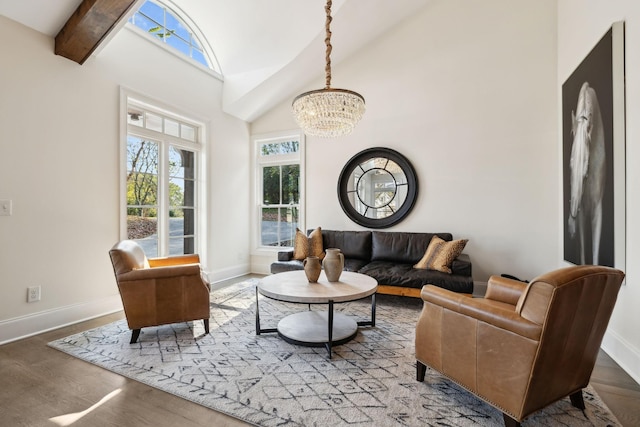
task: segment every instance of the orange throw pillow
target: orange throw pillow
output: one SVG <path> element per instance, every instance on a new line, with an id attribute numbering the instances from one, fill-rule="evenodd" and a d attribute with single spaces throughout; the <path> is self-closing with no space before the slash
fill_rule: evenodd
<path id="1" fill-rule="evenodd" d="M 420 261 L 413 268 L 422 269 L 435 270 L 450 274 L 452 273 L 451 266 L 453 262 L 462 252 L 468 241 L 468 239 L 463 239 L 447 242 L 440 238 L 437 235 L 432 238 L 424 255 Z"/>
<path id="2" fill-rule="evenodd" d="M 308 237 L 301 231 L 297 228 L 294 243 L 293 260 L 303 260 L 309 256 L 316 256 L 321 260 L 324 258 L 325 254 L 323 250 L 323 244 L 321 227 L 318 227 L 312 231 Z"/>

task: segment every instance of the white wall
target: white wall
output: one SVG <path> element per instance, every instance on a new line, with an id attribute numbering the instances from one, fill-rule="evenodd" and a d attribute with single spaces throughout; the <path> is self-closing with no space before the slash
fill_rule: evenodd
<path id="1" fill-rule="evenodd" d="M 108 254 L 109 248 L 120 238 L 119 149 L 119 107 L 121 86 L 146 95 L 210 124 L 207 167 L 211 184 L 208 199 L 212 216 L 208 231 L 209 243 L 204 261 L 214 281 L 248 272 L 248 198 L 236 197 L 232 203 L 220 203 L 220 194 L 230 194 L 229 184 L 248 189 L 249 132 L 247 124 L 221 112 L 221 92 L 222 82 L 151 45 L 129 30 L 121 30 L 102 51 L 82 66 L 53 54 L 53 39 L 0 16 L 0 50 L 3 56 L 0 71 L 0 199 L 13 199 L 13 216 L 0 218 L 0 343 L 117 309 L 121 306 Z M 42 285 L 42 301 L 26 303 L 27 286 Z"/>
<path id="2" fill-rule="evenodd" d="M 469 238 L 466 252 L 472 257 L 475 280 L 486 280 L 490 274 L 509 273 L 528 279 L 559 265 L 557 206 L 560 172 L 557 156 L 556 53 L 556 2 L 552 0 L 531 2 L 506 0 L 477 1 L 457 0 L 437 0 L 347 61 L 332 66 L 332 86 L 358 91 L 366 98 L 367 112 L 351 136 L 338 139 L 307 138 L 307 228 L 319 226 L 328 229 L 361 229 L 344 215 L 337 199 L 337 178 L 348 158 L 365 148 L 383 146 L 394 148 L 409 158 L 417 171 L 420 187 L 418 202 L 409 217 L 389 230 L 425 232 L 451 231 L 455 238 Z M 252 133 L 263 133 L 295 127 L 288 101 L 252 123 Z M 265 271 L 273 256 L 254 257 L 253 271 Z M 340 34 L 333 32 L 334 51 L 340 48 Z M 320 68 L 314 89 L 322 87 L 324 82 Z"/>
<path id="3" fill-rule="evenodd" d="M 619 294 L 617 303 L 602 347 L 629 373 L 640 383 L 640 335 L 637 330 L 640 323 L 640 311 L 637 307 L 640 300 L 640 266 L 636 261 L 640 255 L 640 228 L 634 219 L 639 217 L 640 203 L 640 195 L 636 190 L 640 183 L 640 172 L 637 167 L 640 161 L 640 147 L 637 142 L 640 128 L 637 118 L 640 114 L 640 21 L 640 4 L 635 0 L 602 0 L 586 2 L 579 0 L 558 0 L 558 89 L 608 30 L 615 21 L 625 21 L 626 113 L 626 219 L 626 280 Z M 561 92 L 557 97 L 559 106 L 561 101 Z"/>

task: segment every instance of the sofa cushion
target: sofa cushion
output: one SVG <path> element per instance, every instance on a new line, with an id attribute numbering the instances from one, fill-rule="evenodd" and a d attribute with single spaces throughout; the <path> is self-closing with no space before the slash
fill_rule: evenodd
<path id="1" fill-rule="evenodd" d="M 392 262 L 405 263 L 413 265 L 419 261 L 423 256 L 433 236 L 436 235 L 447 242 L 453 239 L 451 233 L 420 233 L 398 232 L 386 232 L 372 231 L 372 261 L 388 261 Z"/>
<path id="2" fill-rule="evenodd" d="M 297 260 L 292 260 L 288 261 L 278 261 L 271 263 L 270 268 L 271 273 L 274 274 L 289 271 L 302 270 L 304 269 L 303 265 L 303 261 Z"/>
<path id="3" fill-rule="evenodd" d="M 455 260 L 454 260 L 451 266 L 452 274 L 457 275 L 469 276 L 470 278 L 472 275 L 472 264 L 470 258 L 467 254 L 463 253 Z"/>
<path id="4" fill-rule="evenodd" d="M 361 269 L 366 265 L 367 265 L 369 261 L 365 260 L 349 258 L 345 258 L 344 262 L 344 266 L 343 270 L 346 271 L 357 272 Z"/>
<path id="5" fill-rule="evenodd" d="M 322 230 L 323 242 L 324 249 L 331 248 L 336 248 L 340 249 L 346 259 L 356 259 L 369 261 L 371 256 L 371 231 L 346 231 Z"/>
<path id="6" fill-rule="evenodd" d="M 461 239 L 447 242 L 437 236 L 434 236 L 431 241 L 424 255 L 420 261 L 414 265 L 414 268 L 421 269 L 435 270 L 450 274 L 452 273 L 451 266 L 453 262 L 461 253 L 468 241 L 467 239 Z"/>
<path id="7" fill-rule="evenodd" d="M 464 276 L 444 273 L 437 271 L 430 270 L 414 269 L 411 264 L 407 264 L 383 261 L 373 261 L 357 272 L 368 275 L 376 279 L 380 285 L 384 285 L 399 286 L 420 289 L 427 284 L 432 284 L 455 292 L 468 293 L 473 293 L 473 279 L 469 276 Z"/>

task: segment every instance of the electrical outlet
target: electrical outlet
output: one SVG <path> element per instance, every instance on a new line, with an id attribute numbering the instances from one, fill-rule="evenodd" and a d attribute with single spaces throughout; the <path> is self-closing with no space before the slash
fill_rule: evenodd
<path id="1" fill-rule="evenodd" d="M 33 287 L 28 287 L 27 302 L 33 302 L 40 301 L 41 297 L 41 286 L 35 286 Z"/>
<path id="2" fill-rule="evenodd" d="M 11 216 L 12 214 L 12 200 L 0 200 L 0 216 Z"/>

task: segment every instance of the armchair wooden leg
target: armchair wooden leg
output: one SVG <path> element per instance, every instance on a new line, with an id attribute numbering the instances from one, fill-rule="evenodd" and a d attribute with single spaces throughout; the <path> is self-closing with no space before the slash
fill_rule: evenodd
<path id="1" fill-rule="evenodd" d="M 130 339 L 130 344 L 132 344 L 136 343 L 139 337 L 141 330 L 142 329 L 133 329 L 132 332 L 131 341 Z"/>
<path id="2" fill-rule="evenodd" d="M 205 334 L 209 334 L 210 329 L 209 326 L 209 319 L 203 319 L 204 326 L 205 330 Z"/>
<path id="3" fill-rule="evenodd" d="M 416 373 L 416 377 L 417 381 L 422 382 L 423 382 L 425 377 L 426 371 L 426 365 L 425 365 L 419 361 L 416 361 L 416 366 L 417 370 Z"/>
<path id="4" fill-rule="evenodd" d="M 570 395 L 570 399 L 573 406 L 579 409 L 584 410 L 585 410 L 585 406 L 583 398 L 582 390 L 580 390 Z"/>
<path id="5" fill-rule="evenodd" d="M 520 422 L 519 422 L 511 417 L 505 413 L 503 413 L 503 416 L 505 427 L 519 427 L 521 426 Z"/>

